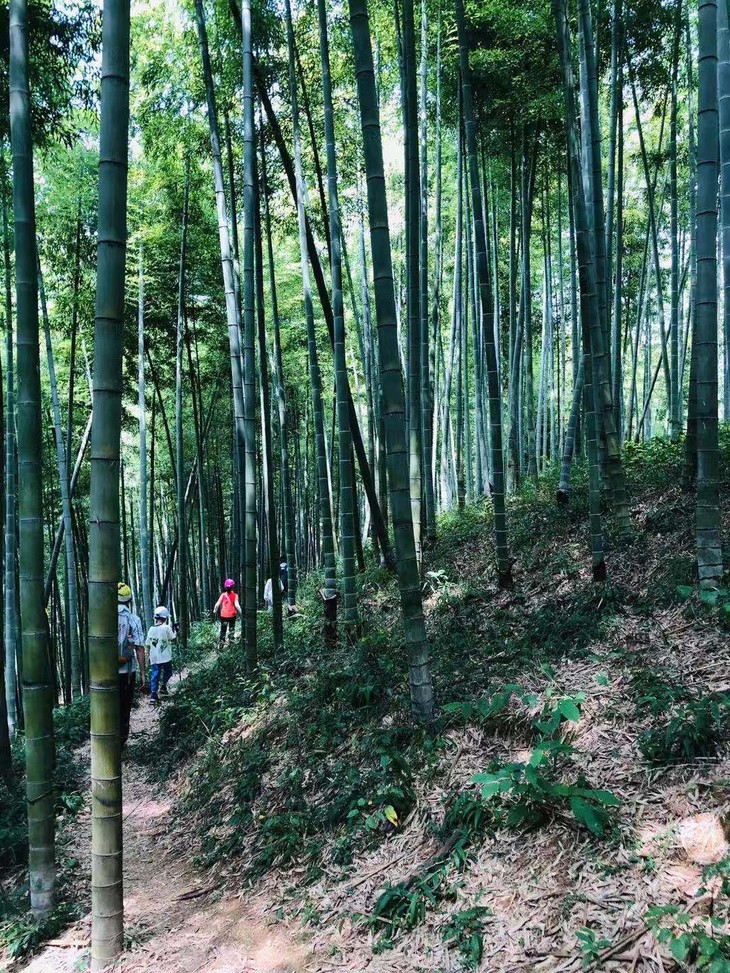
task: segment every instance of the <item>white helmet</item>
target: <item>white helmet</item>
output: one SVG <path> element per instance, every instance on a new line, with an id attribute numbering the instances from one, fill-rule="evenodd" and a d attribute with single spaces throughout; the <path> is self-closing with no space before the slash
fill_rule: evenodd
<path id="1" fill-rule="evenodd" d="M 162 606 L 158 606 L 154 611 L 154 615 L 155 619 L 161 619 L 165 621 L 170 618 L 169 612 L 166 607 Z"/>

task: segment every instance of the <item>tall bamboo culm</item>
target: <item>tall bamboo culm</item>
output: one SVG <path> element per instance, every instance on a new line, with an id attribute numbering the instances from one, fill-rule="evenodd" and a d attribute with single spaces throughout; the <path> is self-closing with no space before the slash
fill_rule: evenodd
<path id="1" fill-rule="evenodd" d="M 143 624 L 149 627 L 152 623 L 152 598 L 150 568 L 150 536 L 148 526 L 147 426 L 146 411 L 144 328 L 144 265 L 143 246 L 140 242 L 138 274 L 138 397 L 139 421 L 139 537 Z"/>
<path id="2" fill-rule="evenodd" d="M 355 576 L 354 472 L 352 462 L 352 445 L 348 404 L 348 380 L 345 349 L 345 329 L 342 284 L 341 226 L 337 184 L 334 125 L 334 111 L 332 101 L 326 4 L 324 0 L 318 0 L 319 29 L 325 128 L 327 177 L 330 218 L 332 289 L 332 298 L 334 321 L 334 355 L 337 410 L 340 487 L 340 530 L 343 577 L 343 617 L 347 638 L 354 633 L 358 618 Z"/>
<path id="3" fill-rule="evenodd" d="M 47 362 L 51 392 L 54 432 L 57 455 L 57 462 L 64 529 L 64 549 L 66 565 L 67 605 L 67 626 L 69 641 L 70 671 L 70 684 L 73 698 L 78 697 L 81 693 L 81 666 L 78 621 L 78 594 L 76 576 L 76 560 L 75 556 L 70 493 L 70 484 L 67 466 L 67 456 L 63 438 L 59 396 L 56 376 L 51 334 L 42 273 L 39 265 L 38 274 L 39 290 L 46 349 Z"/>
<path id="4" fill-rule="evenodd" d="M 557 40 L 562 71 L 565 106 L 566 134 L 568 145 L 568 158 L 571 175 L 570 182 L 575 220 L 577 258 L 579 265 L 581 300 L 580 313 L 583 353 L 581 357 L 586 444 L 589 468 L 589 489 L 590 535 L 593 577 L 595 581 L 604 581 L 606 574 L 600 504 L 600 478 L 597 436 L 598 420 L 594 410 L 596 399 L 593 386 L 592 337 L 598 328 L 597 296 L 595 292 L 595 278 L 592 273 L 590 233 L 584 193 L 579 142 L 577 136 L 575 94 L 566 6 L 566 0 L 552 0 L 552 8 L 556 24 Z"/>
<path id="5" fill-rule="evenodd" d="M 476 141 L 476 125 L 472 95 L 471 76 L 464 18 L 463 0 L 456 0 L 456 13 L 466 149 L 472 202 L 477 281 L 481 307 L 482 325 L 486 354 L 491 438 L 492 482 L 492 500 L 494 511 L 494 528 L 498 578 L 501 587 L 512 587 L 512 577 L 509 556 L 505 504 L 504 463 L 502 443 L 501 397 L 499 383 L 497 356 L 494 338 L 493 305 L 487 261 L 485 231 Z"/>
<path id="6" fill-rule="evenodd" d="M 185 495 L 183 416 L 183 359 L 185 335 L 185 306 L 186 264 L 190 170 L 188 160 L 186 167 L 179 266 L 177 322 L 176 332 L 175 415 L 175 446 L 177 527 L 178 535 L 177 555 L 178 571 L 178 616 L 180 620 L 180 642 L 184 650 L 187 645 L 189 624 L 187 538 Z"/>
<path id="7" fill-rule="evenodd" d="M 719 498 L 717 321 L 717 199 L 719 148 L 718 141 L 717 36 L 717 3 L 713 0 L 701 0 L 698 9 L 699 48 L 697 170 L 697 278 L 695 338 L 696 346 L 697 484 L 696 517 L 696 537 L 699 578 L 702 585 L 713 586 L 722 575 L 723 568 L 721 544 Z"/>
<path id="8" fill-rule="evenodd" d="M 315 332 L 313 307 L 307 253 L 305 212 L 304 207 L 305 188 L 302 168 L 298 105 L 293 55 L 294 41 L 290 1 L 285 0 L 290 61 L 290 90 L 294 136 L 294 154 L 300 253 L 308 347 L 308 353 L 315 438 L 322 546 L 322 556 L 325 572 L 325 589 L 327 597 L 333 597 L 336 592 L 336 575 L 329 479 L 325 435 L 321 379 Z"/>
<path id="9" fill-rule="evenodd" d="M 104 0 L 103 16 L 97 277 L 94 344 L 93 410 L 89 536 L 89 665 L 91 712 L 92 913 L 91 970 L 100 970 L 116 959 L 123 947 L 122 786 L 120 754 L 116 585 L 120 577 L 119 483 L 126 242 L 127 154 L 128 150 L 130 0 Z"/>
<path id="10" fill-rule="evenodd" d="M 17 340 L 17 409 L 20 542 L 20 593 L 23 701 L 24 705 L 30 896 L 32 913 L 39 919 L 49 914 L 53 906 L 55 879 L 55 818 L 51 777 L 54 758 L 52 709 L 53 687 L 50 666 L 48 628 L 43 595 L 44 575 L 41 396 L 40 380 L 37 258 L 30 103 L 28 80 L 27 0 L 12 0 L 9 11 L 10 72 L 10 106 L 16 273 Z"/>
<path id="11" fill-rule="evenodd" d="M 3 151 L 0 176 L 3 240 L 6 373 L 5 475 L 6 483 L 4 521 L 5 525 L 5 540 L 4 589 L 5 607 L 4 618 L 5 686 L 7 717 L 10 737 L 14 737 L 17 729 L 18 719 L 17 703 L 18 623 L 16 607 L 17 584 L 16 545 L 16 488 L 15 391 L 11 279 L 9 230 L 8 226 L 7 173 Z"/>
<path id="12" fill-rule="evenodd" d="M 236 295 L 228 218 L 215 93 L 203 4 L 202 0 L 195 0 L 196 20 L 206 93 L 206 101 L 211 145 L 217 218 L 228 331 L 233 403 L 235 477 L 242 488 L 245 481 L 245 439 L 243 377 L 240 318 Z M 233 570 L 230 565 L 239 565 L 239 548 L 231 552 L 229 570 Z M 234 498 L 236 506 L 232 520 L 236 523 L 244 505 Z"/>
<path id="13" fill-rule="evenodd" d="M 255 410 L 256 406 L 255 381 L 256 372 L 255 355 L 254 262 L 254 169 L 255 164 L 251 21 L 251 0 L 243 0 L 241 7 L 242 29 L 243 117 L 243 311 L 244 337 L 244 410 L 245 482 L 245 636 L 247 668 L 251 672 L 257 667 L 257 638 L 256 545 L 257 535 Z M 278 579 L 273 578 L 271 583 L 276 584 Z"/>
<path id="14" fill-rule="evenodd" d="M 405 402 L 398 344 L 395 298 L 379 110 L 374 73 L 367 0 L 349 0 L 350 23 L 353 43 L 367 185 L 368 207 L 378 339 L 379 379 L 382 392 L 389 494 L 394 531 L 399 585 L 409 665 L 410 692 L 415 716 L 421 722 L 428 723 L 433 719 L 435 703 L 429 665 L 429 652 L 424 622 L 422 598 L 410 503 L 409 458 L 405 421 Z"/>

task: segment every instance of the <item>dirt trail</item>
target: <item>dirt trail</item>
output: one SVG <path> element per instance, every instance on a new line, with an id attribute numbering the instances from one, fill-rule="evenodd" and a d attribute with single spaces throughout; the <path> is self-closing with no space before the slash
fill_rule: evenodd
<path id="1" fill-rule="evenodd" d="M 131 759 L 124 759 L 124 835 L 125 869 L 124 878 L 125 940 L 127 948 L 115 971 L 142 973 L 153 970 L 168 973 L 308 973 L 314 969 L 308 947 L 296 942 L 284 925 L 270 925 L 266 915 L 267 901 L 260 896 L 223 894 L 209 886 L 211 880 L 203 873 L 196 873 L 189 860 L 190 847 L 167 827 L 171 806 L 170 795 L 147 780 L 143 769 Z M 11 968 L 29 973 L 76 973 L 88 969 L 90 921 L 88 914 L 26 963 Z M 90 861 L 90 814 L 87 807 L 74 822 L 66 850 L 81 862 L 81 880 L 88 888 Z M 160 714 L 143 695 L 132 713 L 130 741 L 153 732 Z"/>

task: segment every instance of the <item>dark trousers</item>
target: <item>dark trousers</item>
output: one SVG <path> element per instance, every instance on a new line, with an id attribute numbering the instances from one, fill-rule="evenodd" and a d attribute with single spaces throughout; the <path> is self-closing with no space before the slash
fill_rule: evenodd
<path id="1" fill-rule="evenodd" d="M 225 641 L 227 633 L 230 627 L 230 638 L 233 639 L 235 635 L 237 616 L 230 619 L 221 618 L 220 625 L 221 623 L 220 632 L 220 641 L 221 645 Z"/>
<path id="2" fill-rule="evenodd" d="M 130 719 L 136 679 L 136 673 L 119 674 L 120 708 L 120 740 L 122 749 L 126 745 L 130 730 Z"/>

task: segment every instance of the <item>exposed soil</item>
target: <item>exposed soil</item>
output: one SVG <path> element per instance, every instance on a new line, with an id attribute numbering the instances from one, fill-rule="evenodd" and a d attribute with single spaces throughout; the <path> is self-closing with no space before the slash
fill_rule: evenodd
<path id="1" fill-rule="evenodd" d="M 237 896 L 211 885 L 207 876 L 196 873 L 190 861 L 192 850 L 182 835 L 174 833 L 169 826 L 172 795 L 148 781 L 143 769 L 131 759 L 124 760 L 125 954 L 114 969 L 122 973 L 163 970 L 167 973 L 304 973 L 307 969 L 308 948 L 293 937 L 282 923 L 272 925 L 265 913 L 268 903 L 259 895 Z M 9 968 L 30 973 L 76 973 L 89 967 L 90 914 L 48 944 L 28 962 Z M 80 860 L 81 880 L 88 892 L 90 861 L 90 815 L 87 808 L 71 824 L 66 851 Z M 143 695 L 132 715 L 130 741 L 153 735 L 160 712 Z"/>

